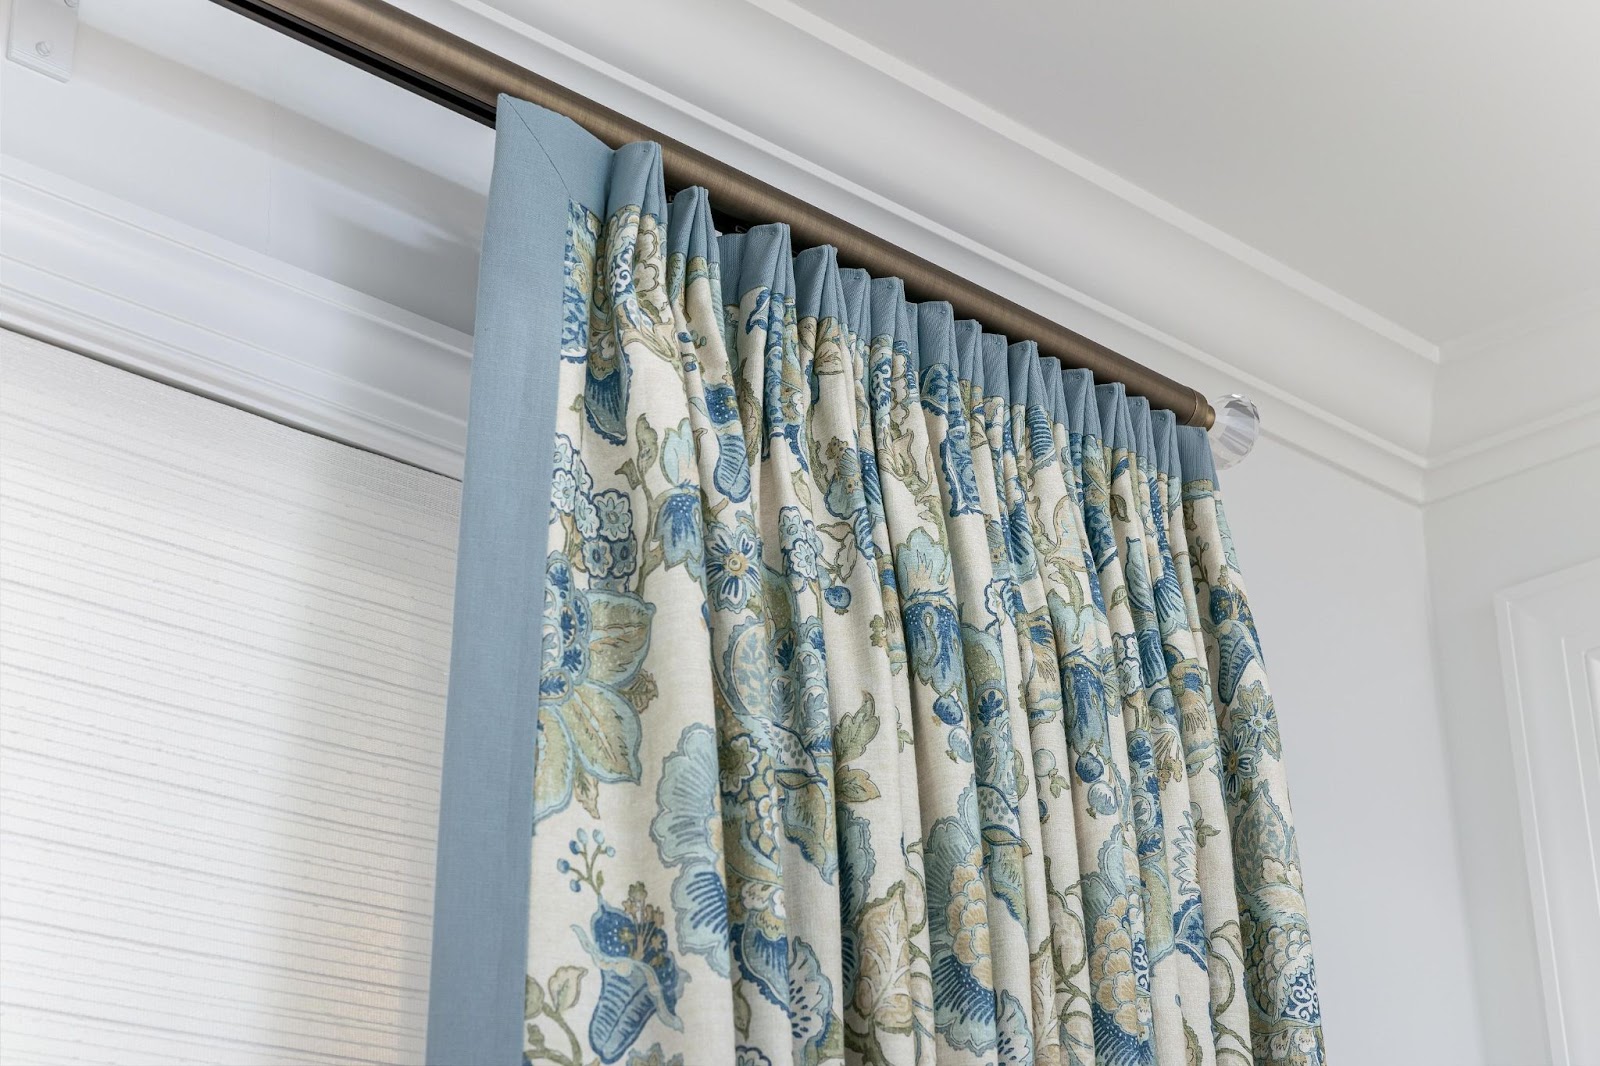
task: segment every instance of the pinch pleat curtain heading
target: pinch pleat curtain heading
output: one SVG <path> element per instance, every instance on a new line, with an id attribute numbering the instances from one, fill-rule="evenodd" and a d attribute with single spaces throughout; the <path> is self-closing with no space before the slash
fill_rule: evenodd
<path id="1" fill-rule="evenodd" d="M 447 727 L 428 1061 L 569 1066 L 810 1066 L 814 1064 L 1319 1064 L 1325 1061 L 1305 904 L 1273 703 L 1204 434 L 1123 391 L 954 317 L 947 303 L 909 304 L 899 281 L 839 267 L 831 248 L 793 249 L 781 224 L 719 235 L 703 190 L 666 195 L 655 145 L 608 149 L 555 113 L 503 97 L 480 289 Z"/>

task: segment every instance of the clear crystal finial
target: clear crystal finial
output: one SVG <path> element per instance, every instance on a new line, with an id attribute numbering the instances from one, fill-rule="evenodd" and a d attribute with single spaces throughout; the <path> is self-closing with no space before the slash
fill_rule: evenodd
<path id="1" fill-rule="evenodd" d="M 1218 469 L 1226 469 L 1235 465 L 1247 456 L 1254 446 L 1260 434 L 1260 416 L 1256 405 L 1242 395 L 1232 394 L 1213 402 L 1215 418 L 1209 433 L 1215 464 Z"/>

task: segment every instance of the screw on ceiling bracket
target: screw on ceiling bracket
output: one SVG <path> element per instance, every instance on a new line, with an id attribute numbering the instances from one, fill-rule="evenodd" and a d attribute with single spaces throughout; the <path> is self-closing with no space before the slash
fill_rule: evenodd
<path id="1" fill-rule="evenodd" d="M 69 80 L 72 70 L 80 0 L 13 0 L 7 39 L 6 58 L 61 81 Z"/>

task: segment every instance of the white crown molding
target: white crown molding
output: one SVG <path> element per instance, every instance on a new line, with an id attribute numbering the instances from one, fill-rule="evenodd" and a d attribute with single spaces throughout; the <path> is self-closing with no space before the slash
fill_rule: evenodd
<path id="1" fill-rule="evenodd" d="M 1435 411 L 1424 500 L 1434 502 L 1589 448 L 1600 448 L 1600 290 L 1594 290 L 1515 318 L 1445 346 L 1435 389 Z"/>
<path id="2" fill-rule="evenodd" d="M 783 21 L 857 61 L 885 73 L 953 111 L 1004 136 L 1051 163 L 1074 174 L 1319 303 L 1347 317 L 1432 363 L 1439 360 L 1439 346 L 1155 195 L 981 101 L 788 0 L 744 0 L 751 5 Z"/>
<path id="3" fill-rule="evenodd" d="M 690 0 L 665 12 L 640 0 L 581 6 L 548 0 L 512 5 L 473 0 L 398 0 L 410 12 L 828 209 L 1210 394 L 1245 391 L 1259 404 L 1269 433 L 1408 500 L 1421 500 L 1435 353 L 1431 345 L 1039 137 L 883 57 L 852 53 L 781 5 Z M 771 56 L 783 55 L 785 71 L 807 71 L 805 78 L 772 77 Z M 648 33 L 616 34 L 619 23 L 648 27 Z M 716 62 L 685 63 L 681 56 L 716 55 Z"/>
<path id="4" fill-rule="evenodd" d="M 1600 399 L 1586 401 L 1481 438 L 1430 460 L 1424 483 L 1423 503 L 1432 504 L 1518 474 L 1531 468 L 1591 449 L 1600 450 Z"/>
<path id="5" fill-rule="evenodd" d="M 298 268 L 51 174 L 14 157 L 0 156 L 0 324 L 306 429 L 455 477 L 461 469 L 471 336 Z"/>

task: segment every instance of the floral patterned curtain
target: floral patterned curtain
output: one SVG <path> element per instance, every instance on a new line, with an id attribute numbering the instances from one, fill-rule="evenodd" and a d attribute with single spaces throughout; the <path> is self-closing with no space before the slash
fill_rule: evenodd
<path id="1" fill-rule="evenodd" d="M 703 190 L 665 195 L 658 148 L 640 143 L 609 154 L 591 202 L 565 192 L 527 207 L 557 217 L 561 245 L 520 249 L 559 262 L 559 308 L 542 335 L 480 348 L 477 359 L 560 362 L 553 394 L 528 398 L 555 410 L 539 633 L 538 662 L 458 664 L 457 671 L 538 671 L 534 746 L 524 836 L 528 920 L 521 1050 L 528 1066 L 795 1066 L 815 1064 L 1321 1064 L 1324 1059 L 1312 957 L 1274 708 L 1204 435 L 1140 400 L 954 317 L 948 304 L 909 304 L 899 282 L 839 267 L 831 248 L 793 249 L 785 226 L 719 235 Z M 516 127 L 562 172 L 559 119 L 520 103 Z M 463 553 L 497 551 L 499 568 L 531 566 L 524 551 L 479 547 L 464 524 Z M 502 157 L 494 197 L 528 189 Z M 468 496 L 489 500 L 505 486 L 476 484 L 469 457 Z"/>

